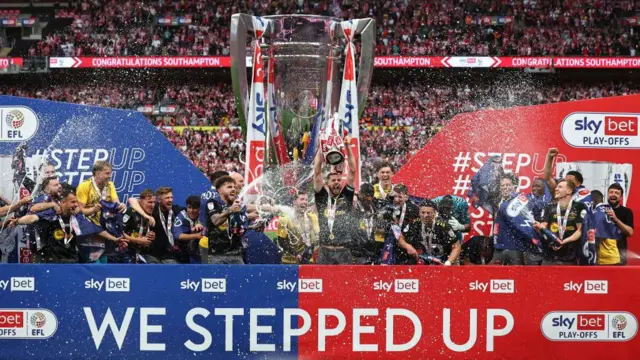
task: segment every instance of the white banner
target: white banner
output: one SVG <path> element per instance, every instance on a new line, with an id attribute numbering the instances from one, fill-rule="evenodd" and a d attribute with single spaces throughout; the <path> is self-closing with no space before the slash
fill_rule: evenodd
<path id="1" fill-rule="evenodd" d="M 252 79 L 249 101 L 249 107 L 247 117 L 247 127 L 245 175 L 245 184 L 250 184 L 262 175 L 263 168 L 264 156 L 260 157 L 255 156 L 256 152 L 261 151 L 264 155 L 264 150 L 266 130 L 266 101 L 264 83 L 264 70 L 260 46 L 262 37 L 266 26 L 265 20 L 259 17 L 253 17 L 254 34 L 256 39 L 253 43 L 254 49 Z M 252 191 L 258 190 L 254 187 L 251 187 Z"/>
<path id="2" fill-rule="evenodd" d="M 344 124 L 344 128 L 348 131 L 352 138 L 352 143 L 346 146 L 351 146 L 355 159 L 357 169 L 356 174 L 355 189 L 359 189 L 361 176 L 360 171 L 361 166 L 360 161 L 359 138 L 358 99 L 357 94 L 355 60 L 355 46 L 353 41 L 357 27 L 357 20 L 349 20 L 341 23 L 347 42 L 343 78 L 341 86 L 341 92 L 338 112 Z M 348 172 L 348 162 L 346 162 L 345 172 Z"/>

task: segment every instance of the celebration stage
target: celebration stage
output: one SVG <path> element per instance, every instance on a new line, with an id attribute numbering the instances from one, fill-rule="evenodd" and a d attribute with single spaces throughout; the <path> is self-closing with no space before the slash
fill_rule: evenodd
<path id="1" fill-rule="evenodd" d="M 640 275 L 640 267 L 503 267 L 481 266 L 448 267 L 288 266 L 204 266 L 157 265 L 137 266 L 29 265 L 5 264 L 0 267 L 0 338 L 3 359 L 60 359 L 93 357 L 126 359 L 185 358 L 360 359 L 397 358 L 452 358 L 456 359 L 545 358 L 567 359 L 630 358 L 639 352 L 637 312 L 640 301 L 640 289 L 628 282 Z"/>

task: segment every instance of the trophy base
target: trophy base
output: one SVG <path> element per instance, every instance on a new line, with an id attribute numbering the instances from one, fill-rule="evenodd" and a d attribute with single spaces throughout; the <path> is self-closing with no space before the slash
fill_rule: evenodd
<path id="1" fill-rule="evenodd" d="M 324 155 L 326 163 L 332 166 L 336 166 L 342 164 L 344 161 L 344 155 L 339 151 L 330 151 Z"/>

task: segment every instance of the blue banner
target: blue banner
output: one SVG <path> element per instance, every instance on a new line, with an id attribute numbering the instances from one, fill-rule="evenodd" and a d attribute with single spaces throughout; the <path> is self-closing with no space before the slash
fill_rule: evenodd
<path id="1" fill-rule="evenodd" d="M 298 284 L 298 267 L 294 266 L 116 265 L 103 266 L 97 265 L 32 265 L 4 264 L 0 277 L 0 346 L 2 359 L 105 358 L 113 359 L 206 358 L 228 359 L 275 358 L 280 359 L 297 358 L 297 336 L 292 336 L 290 341 L 284 341 L 284 309 L 298 307 L 298 290 L 286 284 Z M 296 317 L 292 316 L 290 328 L 297 329 Z M 284 351 L 287 342 L 291 347 Z"/>
<path id="2" fill-rule="evenodd" d="M 82 181 L 91 177 L 93 164 L 98 160 L 107 160 L 114 166 L 112 179 L 121 202 L 125 203 L 129 197 L 136 196 L 145 188 L 157 189 L 162 186 L 173 187 L 174 203 L 183 205 L 188 195 L 199 195 L 210 188 L 210 183 L 204 174 L 174 147 L 159 130 L 154 127 L 143 115 L 137 112 L 7 96 L 0 96 L 0 187 L 0 196 L 10 202 L 16 202 L 30 183 L 32 190 L 42 177 L 45 163 L 52 164 L 61 180 L 76 186 Z M 0 262 L 18 262 L 21 258 L 20 249 L 25 247 L 24 229 L 9 231 L 5 229 L 0 234 Z"/>
<path id="3" fill-rule="evenodd" d="M 66 182 L 76 186 L 90 177 L 93 163 L 98 160 L 107 160 L 113 164 L 113 179 L 121 202 L 145 188 L 155 189 L 161 186 L 169 186 L 174 188 L 175 203 L 182 204 L 189 195 L 200 194 L 208 189 L 209 183 L 205 175 L 186 158 L 140 113 L 133 111 L 112 109 L 6 96 L 0 96 L 0 157 L 11 157 L 20 143 L 26 142 L 27 171 L 31 172 L 39 162 L 28 160 L 34 156 L 46 156 Z M 9 179 L 9 174 L 4 173 L 1 180 Z"/>

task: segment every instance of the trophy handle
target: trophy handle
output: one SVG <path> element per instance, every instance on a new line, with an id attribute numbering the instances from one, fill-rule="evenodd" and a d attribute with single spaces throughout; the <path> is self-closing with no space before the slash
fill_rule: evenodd
<path id="1" fill-rule="evenodd" d="M 368 91 L 370 87 L 374 65 L 374 55 L 375 45 L 376 27 L 375 20 L 371 18 L 357 20 L 357 25 L 356 34 L 361 34 L 361 48 L 359 66 L 359 71 L 357 85 L 357 97 L 359 104 L 359 108 L 358 117 L 361 118 L 365 109 Z"/>
<path id="2" fill-rule="evenodd" d="M 253 17 L 245 14 L 234 14 L 231 19 L 230 42 L 231 72 L 235 102 L 240 122 L 244 133 L 246 133 L 248 108 L 248 104 L 249 90 L 247 76 L 247 55 L 246 46 L 248 33 L 253 34 Z"/>

